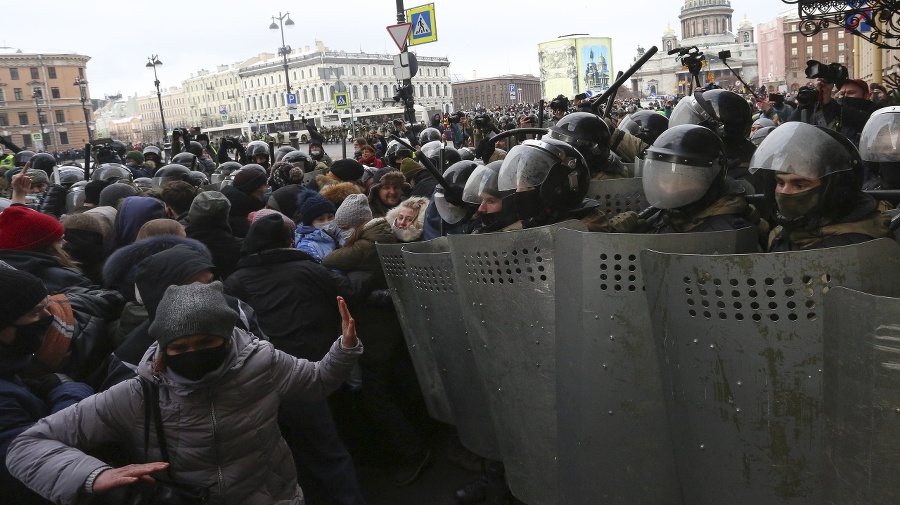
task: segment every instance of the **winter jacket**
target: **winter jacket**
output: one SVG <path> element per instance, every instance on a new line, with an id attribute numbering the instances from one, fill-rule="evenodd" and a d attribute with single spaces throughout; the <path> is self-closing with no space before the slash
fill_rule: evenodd
<path id="1" fill-rule="evenodd" d="M 133 196 L 124 199 L 116 216 L 115 227 L 116 247 L 123 247 L 134 242 L 141 227 L 148 221 L 165 217 L 165 206 L 161 201 L 154 198 Z"/>
<path id="2" fill-rule="evenodd" d="M 219 276 L 224 279 L 233 272 L 241 256 L 240 252 L 244 240 L 233 234 L 227 222 L 221 222 L 205 221 L 199 222 L 195 220 L 188 224 L 185 230 L 187 237 L 198 241 L 206 245 L 212 255 L 212 259 L 217 269 Z"/>
<path id="3" fill-rule="evenodd" d="M 470 219 L 464 219 L 454 224 L 449 224 L 443 220 L 437 210 L 433 199 L 422 213 L 424 216 L 424 228 L 421 238 L 426 241 L 443 236 L 465 233 Z"/>
<path id="4" fill-rule="evenodd" d="M 340 334 L 340 317 L 335 300 L 337 296 L 343 296 L 349 303 L 357 296 L 346 277 L 331 272 L 302 251 L 278 248 L 244 256 L 239 262 L 238 269 L 225 283 L 226 292 L 249 304 L 254 309 L 260 325 L 267 336 L 276 348 L 297 357 L 313 360 L 321 359 L 328 350 L 336 335 Z"/>
<path id="5" fill-rule="evenodd" d="M 854 206 L 850 212 L 841 219 L 823 224 L 812 230 L 788 230 L 781 226 L 777 226 L 770 232 L 768 252 L 781 252 L 785 251 L 818 249 L 856 244 L 879 238 L 892 237 L 889 227 L 891 216 L 878 210 L 879 203 L 872 197 L 861 192 L 854 197 Z"/>
<path id="6" fill-rule="evenodd" d="M 427 169 L 423 169 L 414 174 L 410 182 L 412 186 L 410 196 L 431 198 L 438 183 L 432 174 Z"/>
<path id="7" fill-rule="evenodd" d="M 362 351 L 362 344 L 353 349 L 343 349 L 336 340 L 325 358 L 317 363 L 297 359 L 236 328 L 232 336 L 233 348 L 224 365 L 217 371 L 196 382 L 178 382 L 167 370 L 156 374 L 152 370 L 152 361 L 160 351 L 155 343 L 144 356 L 139 367 L 139 376 L 159 387 L 159 402 L 166 440 L 170 454 L 170 470 L 176 480 L 210 486 L 211 504 L 303 504 L 302 492 L 297 484 L 295 465 L 277 424 L 277 410 L 282 398 L 289 395 L 290 401 L 321 400 L 346 379 Z M 73 407 L 43 419 L 20 436 L 9 448 L 7 463 L 11 474 L 47 498 L 62 504 L 75 504 L 88 475 L 107 464 L 85 453 L 105 443 L 120 442 L 130 449 L 132 461 L 143 461 L 144 398 L 139 379 L 132 379 L 84 400 Z M 161 460 L 157 436 L 150 436 L 149 462 Z"/>
<path id="8" fill-rule="evenodd" d="M 265 203 L 253 196 L 246 194 L 230 185 L 221 187 L 220 192 L 228 199 L 231 204 L 228 221 L 231 229 L 231 233 L 236 237 L 243 238 L 249 229 L 250 223 L 248 217 L 249 213 L 262 209 Z"/>
<path id="9" fill-rule="evenodd" d="M 425 208 L 421 208 L 417 214 L 415 221 L 414 220 L 408 228 L 401 230 L 393 226 L 399 214 L 402 205 L 398 205 L 387 212 L 385 219 L 392 228 L 392 232 L 397 238 L 399 242 L 411 242 L 420 240 L 423 234 L 425 219 Z M 423 204 L 430 203 L 428 200 L 420 197 L 413 197 L 418 200 Z"/>
<path id="10" fill-rule="evenodd" d="M 60 293 L 79 288 L 95 288 L 92 281 L 80 271 L 72 268 L 64 267 L 54 256 L 38 252 L 14 250 L 0 250 L 0 261 L 4 262 L 16 269 L 24 271 L 36 276 L 42 280 L 50 294 Z"/>
<path id="11" fill-rule="evenodd" d="M 295 239 L 296 249 L 302 251 L 312 257 L 317 263 L 321 263 L 325 257 L 337 248 L 338 244 L 336 239 L 321 229 L 300 224 L 295 231 Z"/>

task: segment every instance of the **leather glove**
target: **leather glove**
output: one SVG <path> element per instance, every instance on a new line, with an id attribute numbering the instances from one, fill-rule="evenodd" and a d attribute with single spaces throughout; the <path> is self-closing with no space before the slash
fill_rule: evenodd
<path id="1" fill-rule="evenodd" d="M 64 186 L 53 184 L 47 190 L 37 210 L 42 213 L 54 216 L 58 219 L 64 212 L 66 208 L 66 200 L 67 192 Z"/>
<path id="2" fill-rule="evenodd" d="M 610 218 L 608 223 L 611 230 L 617 233 L 630 233 L 637 229 L 639 224 L 639 219 L 637 213 L 633 211 L 626 211 Z"/>
<path id="3" fill-rule="evenodd" d="M 389 289 L 382 289 L 380 290 L 373 290 L 369 295 L 367 299 L 367 305 L 377 307 L 393 307 L 393 303 Z"/>
<path id="4" fill-rule="evenodd" d="M 37 396 L 42 399 L 46 399 L 53 390 L 65 383 L 74 382 L 71 378 L 63 374 L 55 373 L 50 373 L 34 379 L 23 379 L 27 387 Z"/>

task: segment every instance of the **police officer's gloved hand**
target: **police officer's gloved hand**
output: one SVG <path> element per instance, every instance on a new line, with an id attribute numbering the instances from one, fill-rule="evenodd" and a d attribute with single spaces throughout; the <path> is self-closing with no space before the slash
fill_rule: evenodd
<path id="1" fill-rule="evenodd" d="M 482 140 L 476 148 L 475 153 L 474 152 L 476 158 L 487 161 L 494 153 L 494 146 L 487 140 Z"/>
<path id="2" fill-rule="evenodd" d="M 74 382 L 71 378 L 63 374 L 55 373 L 50 373 L 34 379 L 24 379 L 24 382 L 31 392 L 40 398 L 46 400 L 54 389 L 64 384 Z"/>
<path id="3" fill-rule="evenodd" d="M 393 306 L 391 295 L 389 289 L 382 289 L 380 290 L 374 290 L 367 296 L 366 305 L 374 307 L 389 307 Z"/>
<path id="4" fill-rule="evenodd" d="M 625 211 L 609 219 L 608 224 L 612 232 L 619 233 L 631 233 L 638 229 L 640 222 L 639 218 L 636 212 L 632 211 Z"/>
<path id="5" fill-rule="evenodd" d="M 464 188 L 458 185 L 451 185 L 451 188 L 443 188 L 444 197 L 447 202 L 457 207 L 463 207 L 467 204 L 462 200 L 463 192 Z"/>
<path id="6" fill-rule="evenodd" d="M 66 202 L 67 190 L 61 185 L 54 184 L 49 186 L 37 210 L 42 213 L 54 216 L 58 219 L 64 212 L 66 208 Z"/>

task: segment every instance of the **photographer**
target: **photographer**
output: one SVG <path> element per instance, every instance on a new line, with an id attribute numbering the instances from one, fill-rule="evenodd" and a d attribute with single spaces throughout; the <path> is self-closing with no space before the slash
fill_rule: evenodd
<path id="1" fill-rule="evenodd" d="M 857 92 L 854 88 L 860 88 L 866 98 L 868 97 L 868 85 L 860 79 L 853 80 L 849 79 L 846 67 L 836 63 L 825 66 L 814 60 L 808 60 L 806 71 L 807 77 L 816 79 L 815 86 L 803 86 L 797 93 L 797 108 L 787 121 L 799 121 L 840 132 L 858 146 L 861 131 L 872 112 L 878 108 L 869 99 L 856 96 Z M 835 85 L 838 84 L 841 90 L 848 89 L 852 94 L 843 93 L 836 100 L 832 97 Z"/>
<path id="2" fill-rule="evenodd" d="M 219 165 L 230 161 L 237 161 L 243 165 L 248 163 L 243 145 L 239 138 L 230 136 L 226 136 L 221 139 L 220 146 L 217 152 Z M 236 159 L 229 158 L 228 150 L 234 150 Z"/>

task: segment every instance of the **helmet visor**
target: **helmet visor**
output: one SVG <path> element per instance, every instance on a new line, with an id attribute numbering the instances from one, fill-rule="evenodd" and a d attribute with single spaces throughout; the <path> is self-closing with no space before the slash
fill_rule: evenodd
<path id="1" fill-rule="evenodd" d="M 861 135 L 859 146 L 860 157 L 865 161 L 882 163 L 900 161 L 900 122 L 900 107 L 894 106 L 874 112 L 866 123 Z"/>
<path id="2" fill-rule="evenodd" d="M 467 180 L 462 197 L 465 202 L 477 205 L 481 203 L 481 194 L 486 192 L 492 194 L 499 194 L 498 185 L 498 171 L 490 168 L 485 165 L 476 168 Z"/>
<path id="3" fill-rule="evenodd" d="M 706 166 L 697 166 L 666 160 L 648 158 L 643 165 L 642 184 L 647 199 L 651 206 L 661 209 L 676 209 L 698 201 L 707 191 L 721 170 L 718 165 Z"/>
<path id="4" fill-rule="evenodd" d="M 499 173 L 498 186 L 499 192 L 536 187 L 543 183 L 546 179 L 552 167 L 562 160 L 552 153 L 556 151 L 556 147 L 540 141 L 532 140 L 527 140 L 512 148 L 505 157 Z"/>
<path id="5" fill-rule="evenodd" d="M 750 161 L 750 173 L 756 173 L 759 169 L 795 175 L 810 179 L 817 179 L 833 173 L 851 170 L 851 158 L 846 149 L 826 133 L 814 126 L 799 122 L 788 122 L 778 127 L 765 138 L 756 150 Z"/>
<path id="6" fill-rule="evenodd" d="M 433 197 L 436 209 L 443 220 L 449 224 L 454 224 L 458 223 L 464 219 L 467 213 L 467 209 L 464 207 L 458 207 L 447 202 L 445 196 L 441 187 L 439 186 L 435 191 Z"/>
<path id="7" fill-rule="evenodd" d="M 673 111 L 669 119 L 669 128 L 685 124 L 704 125 L 708 125 L 713 118 L 702 108 L 695 97 L 691 96 L 680 101 Z"/>
<path id="8" fill-rule="evenodd" d="M 641 129 L 641 125 L 635 121 L 633 119 L 631 115 L 626 115 L 619 123 L 617 127 L 620 130 L 631 134 L 632 135 L 636 136 L 640 133 Z"/>

